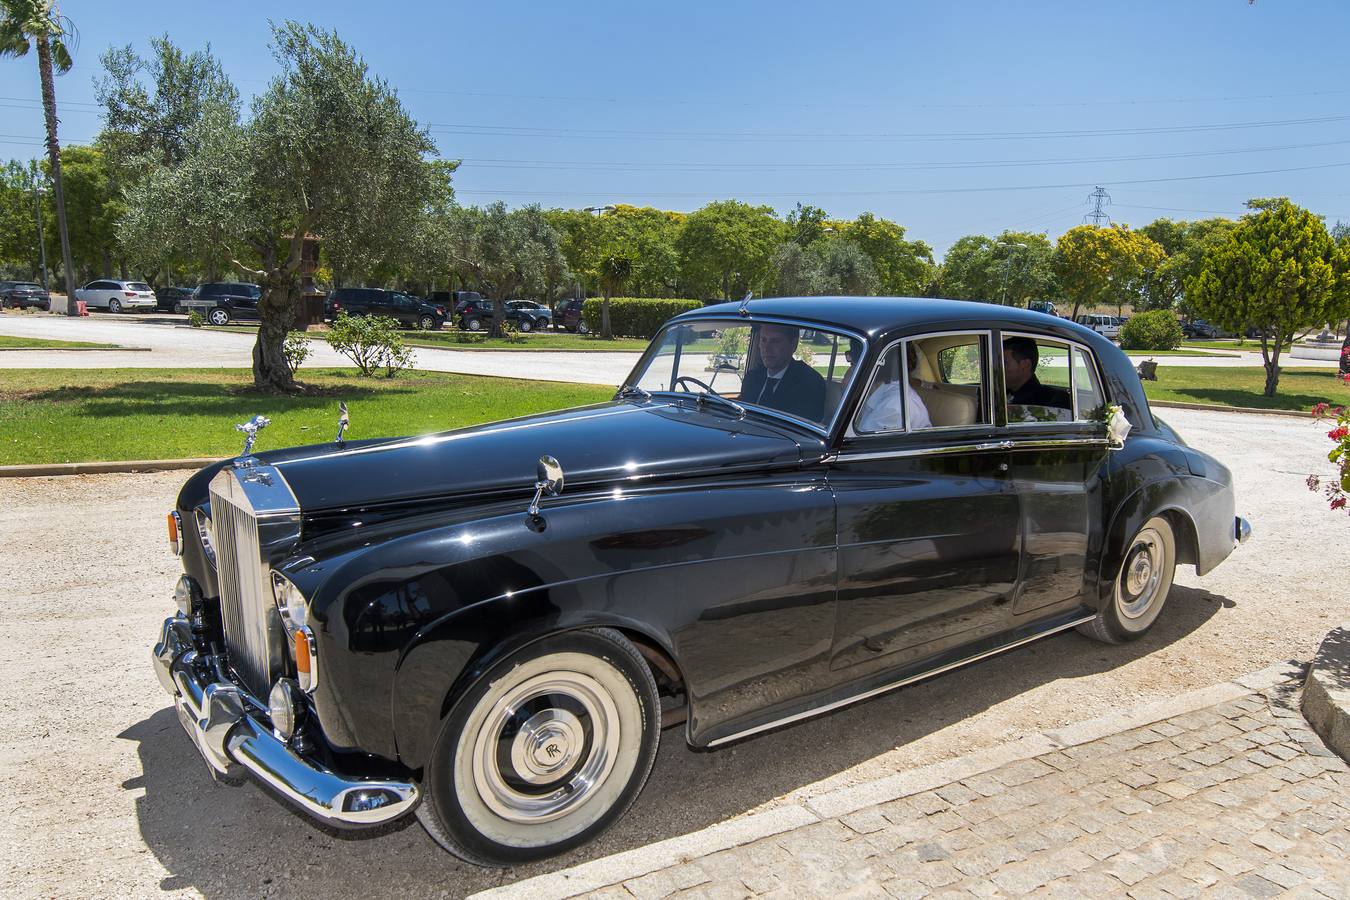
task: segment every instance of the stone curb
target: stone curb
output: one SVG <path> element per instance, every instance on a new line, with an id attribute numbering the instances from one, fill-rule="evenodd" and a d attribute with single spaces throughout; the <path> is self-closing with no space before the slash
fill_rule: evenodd
<path id="1" fill-rule="evenodd" d="M 1222 683 L 1022 738 L 1012 742 L 926 766 L 833 790 L 797 803 L 715 824 L 702 830 L 473 894 L 472 898 L 528 898 L 534 900 L 574 897 L 757 840 L 928 790 L 1020 761 L 1198 710 L 1302 677 L 1303 665 L 1292 660 Z"/>
<path id="2" fill-rule="evenodd" d="M 0 348 L 0 352 L 152 352 L 152 348 L 144 347 L 122 347 L 115 346 L 111 347 L 21 347 Z"/>
<path id="3" fill-rule="evenodd" d="M 1301 703 L 1302 712 L 1314 730 L 1332 750 L 1350 763 L 1350 621 L 1330 631 L 1321 644 L 1309 668 Z"/>
<path id="4" fill-rule="evenodd" d="M 1312 420 L 1312 414 L 1308 411 L 1263 409 L 1255 408 L 1226 406 L 1217 404 L 1199 404 L 1148 399 L 1149 407 L 1184 409 L 1210 411 L 1299 417 Z"/>
<path id="5" fill-rule="evenodd" d="M 194 458 L 186 459 L 138 460 L 0 466 L 0 478 L 13 477 L 64 476 L 73 475 L 145 472 L 187 469 L 199 469 L 219 461 L 215 458 Z"/>

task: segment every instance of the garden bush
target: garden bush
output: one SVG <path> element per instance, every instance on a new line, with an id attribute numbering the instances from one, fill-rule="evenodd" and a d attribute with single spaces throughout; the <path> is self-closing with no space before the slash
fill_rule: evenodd
<path id="1" fill-rule="evenodd" d="M 304 331 L 292 331 L 287 334 L 283 346 L 283 355 L 290 373 L 294 376 L 300 367 L 312 355 L 312 347 Z"/>
<path id="2" fill-rule="evenodd" d="M 410 366 L 413 360 L 413 350 L 405 345 L 397 319 L 381 316 L 351 316 L 341 311 L 326 338 L 332 348 L 353 361 L 363 376 L 372 376 L 382 367 L 386 378 L 392 378 L 399 371 Z"/>
<path id="3" fill-rule="evenodd" d="M 1119 339 L 1121 348 L 1126 350 L 1155 351 L 1176 349 L 1181 344 L 1183 337 L 1182 329 L 1173 312 L 1169 310 L 1155 310 L 1133 315 L 1120 330 Z"/>
<path id="4" fill-rule="evenodd" d="M 610 314 L 611 328 L 614 335 L 647 339 L 653 337 L 659 328 L 671 317 L 690 310 L 702 308 L 703 304 L 697 300 L 616 297 L 610 299 Z M 602 298 L 585 299 L 582 311 L 583 320 L 592 333 L 599 334 L 601 329 Z"/>

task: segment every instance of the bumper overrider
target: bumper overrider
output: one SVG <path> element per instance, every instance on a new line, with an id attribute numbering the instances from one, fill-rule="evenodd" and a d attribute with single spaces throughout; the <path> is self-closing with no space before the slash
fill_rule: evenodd
<path id="1" fill-rule="evenodd" d="M 164 621 L 159 641 L 152 650 L 155 671 L 164 689 L 173 697 L 180 722 L 214 772 L 226 776 L 237 775 L 240 766 L 253 774 L 257 779 L 317 819 L 335 826 L 349 828 L 374 826 L 399 818 L 414 808 L 420 798 L 416 784 L 380 778 L 345 777 L 295 753 L 288 744 L 274 733 L 265 710 L 220 672 L 217 660 L 194 649 L 189 620 L 180 614 Z"/>

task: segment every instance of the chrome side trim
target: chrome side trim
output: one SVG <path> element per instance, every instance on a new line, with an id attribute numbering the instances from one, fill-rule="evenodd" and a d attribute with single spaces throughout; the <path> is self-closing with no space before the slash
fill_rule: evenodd
<path id="1" fill-rule="evenodd" d="M 1034 439 L 1029 439 L 1009 442 L 1010 449 L 1021 450 L 1038 449 L 1046 447 L 1059 447 L 1092 446 L 1097 445 L 1106 446 L 1110 443 L 1103 437 L 1082 437 L 1078 438 L 1059 438 L 1042 440 Z"/>
<path id="2" fill-rule="evenodd" d="M 1003 451 L 1011 448 L 1011 442 L 999 441 L 934 447 L 866 452 L 840 452 L 833 461 L 844 462 L 945 455 L 956 453 Z"/>
<path id="3" fill-rule="evenodd" d="M 1067 623 L 987 652 L 952 663 L 818 707 L 807 710 L 724 737 L 711 741 L 706 745 L 710 748 L 735 741 L 755 734 L 818 715 L 870 698 L 1016 648 L 1026 644 L 1096 619 L 1094 614 Z"/>

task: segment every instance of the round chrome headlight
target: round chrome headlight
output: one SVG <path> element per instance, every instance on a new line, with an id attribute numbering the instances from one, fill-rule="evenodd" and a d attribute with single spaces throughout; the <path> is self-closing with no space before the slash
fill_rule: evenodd
<path id="1" fill-rule="evenodd" d="M 215 552 L 210 533 L 210 520 L 203 509 L 197 508 L 194 515 L 202 549 L 207 561 L 213 568 L 217 565 Z"/>
<path id="2" fill-rule="evenodd" d="M 293 635 L 298 630 L 308 625 L 308 608 L 306 598 L 294 584 L 280 572 L 273 570 L 271 574 L 272 586 L 275 601 L 288 634 Z"/>
<path id="3" fill-rule="evenodd" d="M 281 740 L 287 740 L 294 734 L 299 716 L 297 695 L 298 691 L 293 681 L 283 678 L 275 683 L 269 695 L 268 706 L 274 732 Z"/>

